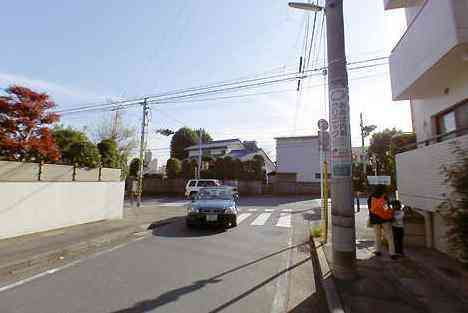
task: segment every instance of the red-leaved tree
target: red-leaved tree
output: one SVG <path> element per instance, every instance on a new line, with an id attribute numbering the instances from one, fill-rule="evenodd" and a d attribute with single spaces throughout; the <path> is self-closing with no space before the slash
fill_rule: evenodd
<path id="1" fill-rule="evenodd" d="M 59 116 L 50 110 L 56 106 L 47 94 L 35 92 L 25 87 L 13 85 L 6 89 L 4 96 L 0 95 L 0 156 L 9 160 L 26 161 L 51 161 L 58 160 L 60 156 L 59 151 L 54 141 L 49 125 L 59 121 Z"/>

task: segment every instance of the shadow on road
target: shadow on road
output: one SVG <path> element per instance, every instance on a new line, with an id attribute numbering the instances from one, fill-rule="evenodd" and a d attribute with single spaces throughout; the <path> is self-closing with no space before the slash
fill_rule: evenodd
<path id="1" fill-rule="evenodd" d="M 209 225 L 191 228 L 188 228 L 185 223 L 185 215 L 180 217 L 174 217 L 167 220 L 163 220 L 159 222 L 152 227 L 150 225 L 149 229 L 152 229 L 152 235 L 160 237 L 199 237 L 210 236 L 225 232 L 225 227 L 218 226 L 212 225 L 214 226 Z"/>
<path id="2" fill-rule="evenodd" d="M 249 266 L 260 262 L 274 256 L 305 245 L 308 245 L 308 241 L 300 244 L 282 249 L 268 255 L 231 269 L 225 271 L 205 280 L 199 280 L 194 282 L 189 285 L 174 289 L 164 293 L 153 299 L 150 299 L 138 302 L 131 307 L 111 312 L 109 313 L 141 313 L 148 312 L 166 304 L 177 301 L 182 296 L 203 288 L 207 285 L 221 282 L 223 276 L 240 270 Z M 285 269 L 270 277 L 230 300 L 208 312 L 211 313 L 216 313 L 220 312 L 231 305 L 235 303 L 289 271 L 311 260 L 309 257 Z"/>

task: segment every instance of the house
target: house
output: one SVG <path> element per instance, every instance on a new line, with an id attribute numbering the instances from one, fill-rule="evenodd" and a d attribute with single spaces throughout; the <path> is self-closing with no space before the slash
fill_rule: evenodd
<path id="1" fill-rule="evenodd" d="M 200 149 L 203 157 L 220 158 L 230 157 L 234 159 L 238 159 L 241 161 L 245 161 L 252 160 L 257 155 L 262 156 L 265 162 L 265 170 L 267 174 L 276 171 L 276 165 L 262 149 L 258 147 L 256 141 L 242 141 L 239 139 L 230 139 L 226 140 L 222 140 L 212 141 L 201 145 L 193 145 L 184 149 L 188 152 L 188 159 L 198 159 L 199 155 Z"/>
<path id="2" fill-rule="evenodd" d="M 397 183 L 399 196 L 403 203 L 417 209 L 424 216 L 425 244 L 443 252 L 449 252 L 445 236 L 448 227 L 438 210 L 439 205 L 451 192 L 444 180 L 444 176 L 441 172 L 441 166 L 449 164 L 454 161 L 453 142 L 468 149 L 468 1 L 450 0 L 384 0 L 385 10 L 405 8 L 408 28 L 392 52 L 389 59 L 393 100 L 410 100 L 413 127 L 417 137 L 417 149 L 397 155 Z"/>
<path id="3" fill-rule="evenodd" d="M 290 181 L 292 176 L 295 176 L 295 181 L 297 182 L 312 183 L 310 182 L 320 183 L 321 170 L 320 161 L 319 136 L 296 136 L 292 137 L 279 137 L 275 138 L 276 142 L 277 175 L 286 179 L 288 175 Z M 326 157 L 328 160 L 328 153 L 326 153 Z"/>

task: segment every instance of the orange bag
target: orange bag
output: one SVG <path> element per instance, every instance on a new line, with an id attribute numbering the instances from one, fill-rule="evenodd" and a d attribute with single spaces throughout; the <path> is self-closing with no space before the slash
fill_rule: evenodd
<path id="1" fill-rule="evenodd" d="M 384 197 L 378 198 L 376 198 L 372 197 L 371 202 L 371 207 L 370 209 L 372 213 L 376 215 L 381 219 L 385 221 L 389 221 L 393 219 L 393 209 L 389 208 Z"/>

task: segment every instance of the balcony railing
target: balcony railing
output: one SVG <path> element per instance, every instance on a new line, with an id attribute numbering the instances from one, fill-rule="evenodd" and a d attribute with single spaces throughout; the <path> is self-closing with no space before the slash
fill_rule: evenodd
<path id="1" fill-rule="evenodd" d="M 407 36 L 407 35 L 412 27 L 415 23 L 418 18 L 426 7 L 429 2 L 429 0 L 425 0 L 417 14 L 413 17 L 410 23 L 407 27 L 404 33 L 400 39 L 392 50 L 392 54 L 395 51 L 400 44 Z"/>

